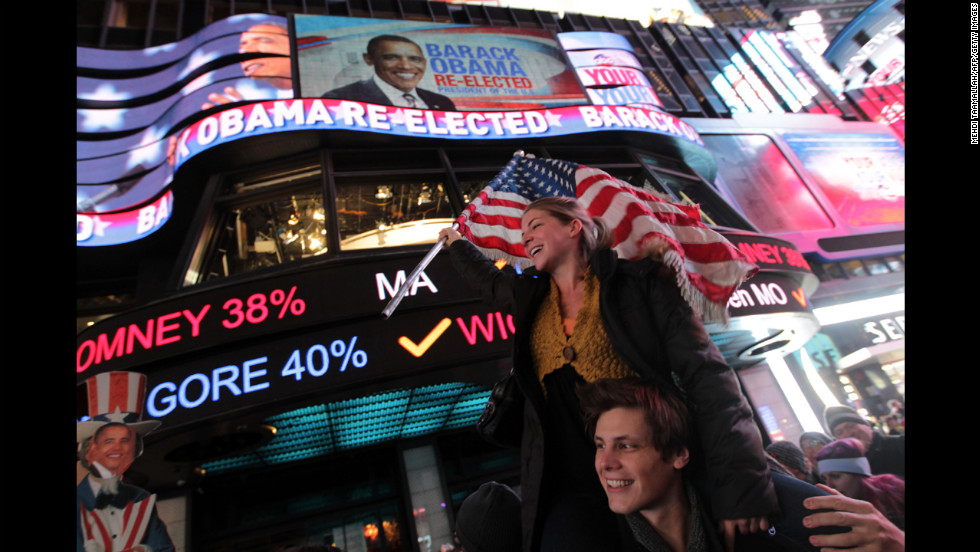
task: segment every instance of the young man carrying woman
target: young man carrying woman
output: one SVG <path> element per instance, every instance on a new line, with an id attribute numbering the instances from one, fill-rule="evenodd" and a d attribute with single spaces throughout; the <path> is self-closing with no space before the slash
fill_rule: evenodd
<path id="1" fill-rule="evenodd" d="M 733 370 L 726 363 L 692 308 L 684 300 L 671 271 L 653 255 L 629 263 L 611 250 L 612 236 L 599 219 L 593 219 L 574 199 L 557 197 L 538 200 L 527 207 L 521 220 L 522 243 L 534 266 L 520 272 L 501 270 L 456 231 L 447 227 L 440 234 L 460 275 L 493 306 L 514 315 L 516 329 L 513 353 L 514 372 L 525 399 L 522 445 L 522 525 L 525 552 L 615 551 L 625 542 L 593 469 L 594 443 L 582 430 L 580 406 L 575 391 L 578 385 L 599 379 L 639 376 L 652 381 L 691 404 L 703 454 L 703 477 L 710 494 L 712 513 L 729 543 L 735 534 L 768 529 L 767 517 L 778 513 L 778 504 L 763 450 L 762 439 Z"/>

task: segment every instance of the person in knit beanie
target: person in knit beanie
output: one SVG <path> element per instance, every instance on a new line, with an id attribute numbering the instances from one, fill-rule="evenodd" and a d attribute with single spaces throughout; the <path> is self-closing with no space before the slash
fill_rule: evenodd
<path id="1" fill-rule="evenodd" d="M 509 486 L 495 482 L 488 482 L 483 484 L 463 501 L 456 518 L 456 538 L 460 545 L 454 552 L 521 552 L 522 543 L 521 522 L 520 516 L 521 502 L 519 497 Z"/>
<path id="2" fill-rule="evenodd" d="M 791 474 L 798 479 L 805 481 L 807 480 L 807 460 L 802 450 L 794 443 L 787 441 L 777 441 L 766 447 L 766 452 L 772 456 L 781 464 L 788 469 Z"/>
<path id="3" fill-rule="evenodd" d="M 824 416 L 827 427 L 832 435 L 837 439 L 854 438 L 861 442 L 866 451 L 865 455 L 869 461 L 872 474 L 890 473 L 905 479 L 905 435 L 894 436 L 884 435 L 873 428 L 872 424 L 852 407 L 841 405 L 832 405 L 825 409 Z"/>
<path id="4" fill-rule="evenodd" d="M 799 444 L 806 457 L 808 470 L 807 482 L 813 484 L 824 483 L 823 479 L 818 473 L 816 455 L 827 444 L 834 440 L 827 435 L 821 432 L 804 432 L 799 439 Z"/>
<path id="5" fill-rule="evenodd" d="M 831 405 L 826 408 L 824 414 L 825 421 L 831 435 L 836 436 L 837 428 L 843 424 L 848 423 L 854 424 L 862 426 L 872 427 L 872 424 L 852 407 L 843 405 Z"/>

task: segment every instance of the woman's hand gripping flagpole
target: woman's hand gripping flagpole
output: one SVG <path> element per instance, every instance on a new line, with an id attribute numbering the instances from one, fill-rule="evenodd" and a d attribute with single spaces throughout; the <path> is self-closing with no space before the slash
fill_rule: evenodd
<path id="1" fill-rule="evenodd" d="M 440 238 L 438 242 L 433 246 L 422 260 L 416 267 L 382 311 L 383 318 L 388 319 L 401 301 L 426 267 L 431 262 L 442 247 L 447 238 Z M 511 162 L 497 175 L 494 178 L 488 186 L 489 189 L 498 184 L 511 175 L 517 166 L 519 158 L 525 157 L 525 153 L 522 149 L 514 152 Z M 459 219 L 451 225 L 454 230 L 459 230 L 460 226 Z M 465 212 L 461 217 L 465 216 Z"/>
<path id="2" fill-rule="evenodd" d="M 440 238 L 438 242 L 433 246 L 408 277 L 383 310 L 382 313 L 385 319 L 389 318 L 394 311 L 418 278 L 421 273 L 435 257 L 445 242 L 447 238 Z M 452 226 L 454 229 L 458 229 L 458 223 L 454 222 Z"/>

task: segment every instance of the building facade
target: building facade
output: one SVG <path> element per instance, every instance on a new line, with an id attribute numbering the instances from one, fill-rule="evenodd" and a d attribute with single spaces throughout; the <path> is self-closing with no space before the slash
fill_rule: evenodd
<path id="1" fill-rule="evenodd" d="M 708 330 L 743 382 L 766 440 L 790 439 L 819 426 L 823 404 L 851 403 L 878 417 L 884 400 L 904 397 L 904 305 L 840 316 L 838 307 L 859 301 L 904 298 L 904 136 L 870 118 L 839 89 L 832 70 L 790 31 L 659 22 L 650 25 L 596 16 L 420 1 L 233 2 L 79 2 L 78 6 L 78 290 L 77 383 L 106 370 L 132 370 L 148 375 L 147 415 L 162 421 L 128 478 L 159 495 L 161 512 L 182 550 L 273 550 L 288 543 L 336 543 L 345 550 L 438 550 L 450 541 L 455 510 L 467 494 L 488 479 L 520 486 L 517 452 L 484 444 L 471 431 L 494 382 L 507 373 L 512 327 L 509 313 L 492 311 L 460 280 L 444 255 L 435 255 L 390 317 L 379 316 L 437 236 L 517 152 L 585 164 L 679 203 L 699 204 L 704 218 L 761 268 L 730 300 L 731 322 Z M 427 58 L 420 87 L 450 99 L 452 109 L 414 108 L 330 97 L 331 91 L 369 77 L 365 56 L 369 37 L 397 33 L 414 39 Z M 87 411 L 80 392 L 78 415 Z"/>

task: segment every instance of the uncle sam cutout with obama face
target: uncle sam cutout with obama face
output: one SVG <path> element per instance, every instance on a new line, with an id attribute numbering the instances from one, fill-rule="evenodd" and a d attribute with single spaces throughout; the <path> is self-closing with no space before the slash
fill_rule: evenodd
<path id="1" fill-rule="evenodd" d="M 85 382 L 88 399 L 89 420 L 77 422 L 78 459 L 88 472 L 77 486 L 77 552 L 173 552 L 175 548 L 164 523 L 158 517 L 155 505 L 156 495 L 122 482 L 123 475 L 142 452 L 144 435 L 157 428 L 161 423 L 155 420 L 141 421 L 147 383 L 145 375 L 132 372 L 107 372 L 91 377 Z"/>

